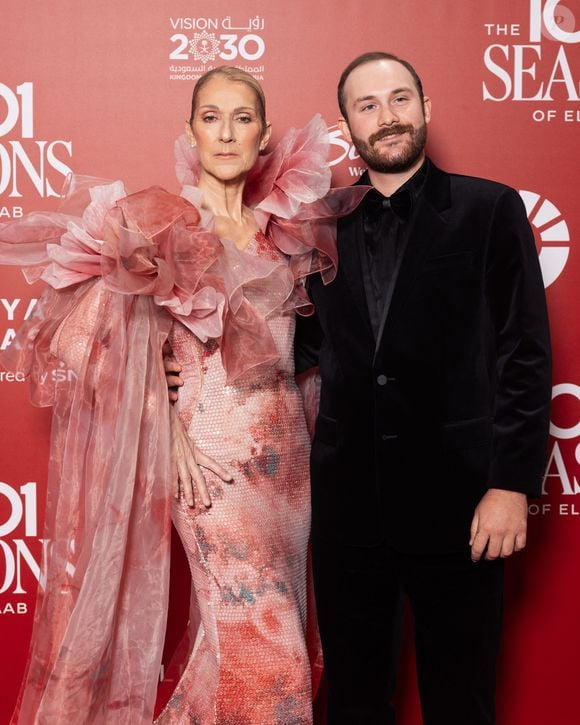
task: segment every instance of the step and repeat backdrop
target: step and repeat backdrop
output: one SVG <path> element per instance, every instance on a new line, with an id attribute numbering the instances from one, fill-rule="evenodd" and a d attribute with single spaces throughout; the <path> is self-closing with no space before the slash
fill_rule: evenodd
<path id="1" fill-rule="evenodd" d="M 351 184 L 361 174 L 360 158 L 338 130 L 335 87 L 341 71 L 356 55 L 369 50 L 388 50 L 413 62 L 434 105 L 428 144 L 430 157 L 445 170 L 491 178 L 515 187 L 523 197 L 535 235 L 549 304 L 555 358 L 551 436 L 542 499 L 530 503 L 530 541 L 526 551 L 508 564 L 504 643 L 500 671 L 498 722 L 503 725 L 570 725 L 580 721 L 577 684 L 580 644 L 580 281 L 580 219 L 578 157 L 580 122 L 580 0 L 405 0 L 340 0 L 292 0 L 170 0 L 147 3 L 136 0 L 54 0 L 50 3 L 0 0 L 0 221 L 14 220 L 33 210 L 56 210 L 64 181 L 70 172 L 123 180 L 131 191 L 156 183 L 177 192 L 172 147 L 188 116 L 192 87 L 202 72 L 221 64 L 236 65 L 254 74 L 265 88 L 275 141 L 289 126 L 302 126 L 318 111 L 329 124 L 335 184 Z M 43 508 L 51 411 L 31 407 L 22 373 L 0 371 L 0 725 L 10 718 L 25 663 L 43 544 Z M 30 316 L 42 287 L 27 285 L 19 271 L 0 267 L 0 349 L 8 348 L 19 325 Z M 402 725 L 420 724 L 410 633 L 406 633 L 398 695 Z M 167 641 L 179 637 L 171 622 Z M 64 368 L 53 375 L 72 374 Z"/>

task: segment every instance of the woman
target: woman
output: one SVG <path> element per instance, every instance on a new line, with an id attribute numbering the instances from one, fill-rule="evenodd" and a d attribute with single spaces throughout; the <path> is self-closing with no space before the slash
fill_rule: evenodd
<path id="1" fill-rule="evenodd" d="M 186 670 L 158 722 L 187 722 L 192 716 L 211 723 L 213 712 L 217 722 L 311 722 L 310 666 L 306 646 L 306 553 L 309 526 L 308 439 L 299 394 L 293 379 L 292 344 L 294 321 L 281 304 L 294 287 L 284 255 L 263 235 L 252 210 L 242 202 L 246 181 L 271 133 L 265 118 L 263 97 L 255 80 L 230 70 L 207 75 L 196 84 L 188 135 L 199 156 L 200 172 L 197 188 L 202 194 L 201 209 L 213 216 L 213 231 L 230 246 L 232 268 L 256 265 L 252 304 L 268 315 L 268 329 L 257 332 L 257 341 L 273 340 L 274 363 L 230 386 L 213 337 L 203 344 L 178 322 L 172 326 L 170 344 L 182 369 L 185 383 L 179 404 L 180 419 L 198 446 L 233 472 L 233 483 L 225 486 L 214 473 L 207 476 L 209 492 L 192 491 L 187 470 L 180 471 L 180 484 L 187 486 L 185 495 L 175 508 L 174 521 L 188 554 L 202 627 Z M 207 512 L 189 508 L 198 493 L 202 506 L 214 500 Z"/>
<path id="2" fill-rule="evenodd" d="M 187 135 L 193 149 L 178 141 L 178 170 L 185 185 L 179 198 L 155 187 L 126 197 L 121 182 L 90 188 L 91 201 L 80 215 L 36 215 L 0 230 L 0 261 L 29 265 L 29 279 L 41 277 L 51 285 L 6 356 L 13 367 L 30 371 L 35 403 L 55 406 L 46 520 L 49 545 L 44 586 L 40 588 L 27 678 L 17 711 L 18 722 L 151 723 L 161 657 L 167 607 L 168 550 L 171 512 L 189 560 L 192 576 L 192 648 L 184 673 L 158 723 L 311 723 L 311 670 L 306 644 L 306 557 L 309 523 L 308 438 L 292 364 L 293 310 L 309 307 L 298 280 L 317 270 L 330 280 L 337 265 L 332 222 L 357 204 L 364 191 L 329 192 L 325 127 L 317 118 L 302 132 L 291 131 L 268 157 L 259 157 L 270 137 L 262 89 L 252 76 L 233 68 L 217 68 L 203 76 L 195 87 Z M 178 406 L 170 411 L 160 354 L 167 338 L 183 371 L 184 386 Z M 63 363 L 75 371 L 77 380 L 64 384 L 50 372 Z M 170 504 L 170 479 L 176 479 L 173 513 Z M 72 188 L 69 196 L 74 202 L 83 190 Z M 205 480 L 197 464 L 208 467 Z"/>

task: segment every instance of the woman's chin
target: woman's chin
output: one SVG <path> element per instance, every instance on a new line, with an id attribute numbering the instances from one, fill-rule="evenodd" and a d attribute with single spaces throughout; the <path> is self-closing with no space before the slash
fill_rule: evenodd
<path id="1" fill-rule="evenodd" d="M 205 171 L 212 176 L 218 181 L 223 183 L 244 182 L 250 170 L 245 168 L 241 169 L 239 166 L 233 167 L 229 167 L 225 165 Z"/>

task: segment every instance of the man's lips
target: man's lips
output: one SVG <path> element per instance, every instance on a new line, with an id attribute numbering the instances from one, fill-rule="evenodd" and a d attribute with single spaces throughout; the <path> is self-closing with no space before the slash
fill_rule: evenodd
<path id="1" fill-rule="evenodd" d="M 369 143 L 372 145 L 384 140 L 391 140 L 395 141 L 401 138 L 406 133 L 412 134 L 414 130 L 412 126 L 399 126 L 388 129 L 384 129 L 370 136 Z"/>
<path id="2" fill-rule="evenodd" d="M 379 143 L 384 141 L 388 142 L 391 141 L 395 141 L 401 138 L 406 132 L 400 132 L 402 133 L 389 134 L 378 139 L 375 143 Z"/>

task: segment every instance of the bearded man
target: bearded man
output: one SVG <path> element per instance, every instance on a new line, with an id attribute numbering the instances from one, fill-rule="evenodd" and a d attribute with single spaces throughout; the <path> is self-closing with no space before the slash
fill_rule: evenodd
<path id="1" fill-rule="evenodd" d="M 490 181 L 441 172 L 424 154 L 432 107 L 411 64 L 387 53 L 368 53 L 354 60 L 343 72 L 338 89 L 342 131 L 369 167 L 359 182 L 373 187 L 355 212 L 339 221 L 339 272 L 328 286 L 315 276 L 309 287 L 318 317 L 300 321 L 296 339 L 297 369 L 320 365 L 321 400 L 311 458 L 313 516 L 312 539 L 316 596 L 329 690 L 329 725 L 372 725 L 395 722 L 391 702 L 395 679 L 402 596 L 409 597 L 414 623 L 419 687 L 425 725 L 488 725 L 495 722 L 494 689 L 501 625 L 503 560 L 526 544 L 527 497 L 540 494 L 548 432 L 551 390 L 549 337 L 543 287 L 533 236 L 522 201 L 513 189 Z"/>

